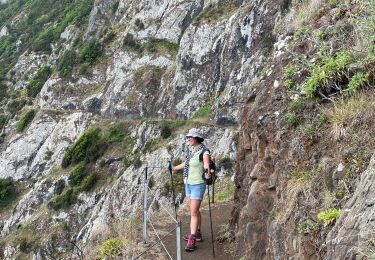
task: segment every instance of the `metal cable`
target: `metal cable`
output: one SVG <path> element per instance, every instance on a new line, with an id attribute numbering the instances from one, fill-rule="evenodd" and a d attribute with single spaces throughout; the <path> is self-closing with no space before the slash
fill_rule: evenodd
<path id="1" fill-rule="evenodd" d="M 153 230 L 155 233 L 155 234 L 159 240 L 161 245 L 162 245 L 165 251 L 168 255 L 171 260 L 173 260 L 172 256 L 170 255 L 162 240 L 156 230 L 154 226 L 151 221 L 150 219 L 149 223 L 153 229 Z"/>
<path id="2" fill-rule="evenodd" d="M 168 215 L 172 218 L 175 223 L 178 223 L 177 219 L 175 219 L 175 217 L 165 208 L 164 208 L 162 204 L 160 204 L 160 208 L 167 212 Z M 156 199 L 155 195 L 153 194 L 151 189 L 147 186 L 148 190 L 149 190 L 151 195 Z"/>
<path id="3" fill-rule="evenodd" d="M 157 244 L 160 242 L 158 241 L 155 242 L 146 249 L 145 251 L 138 255 L 134 258 L 133 259 L 133 260 L 137 259 L 148 251 L 152 248 Z M 177 225 L 175 228 L 170 231 L 165 235 L 161 238 L 161 240 L 165 238 L 177 229 Z"/>

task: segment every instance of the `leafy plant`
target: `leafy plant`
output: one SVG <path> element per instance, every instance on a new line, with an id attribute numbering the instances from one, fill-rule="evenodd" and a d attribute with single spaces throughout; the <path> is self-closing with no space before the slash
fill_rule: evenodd
<path id="1" fill-rule="evenodd" d="M 214 23 L 221 20 L 226 18 L 233 14 L 237 9 L 238 8 L 236 2 L 237 1 L 230 0 L 226 1 L 222 1 L 218 2 L 217 6 L 211 5 L 210 5 L 202 11 L 199 15 L 194 18 L 193 23 L 195 25 L 199 25 L 204 22 L 213 23 Z"/>
<path id="2" fill-rule="evenodd" d="M 291 65 L 284 70 L 283 75 L 283 82 L 284 86 L 288 89 L 292 89 L 295 85 L 295 80 L 293 79 L 295 72 L 295 66 Z"/>
<path id="3" fill-rule="evenodd" d="M 0 130 L 4 127 L 6 126 L 8 120 L 8 116 L 3 114 L 0 114 Z"/>
<path id="4" fill-rule="evenodd" d="M 92 173 L 92 174 L 87 175 L 83 180 L 80 186 L 80 190 L 84 191 L 88 191 L 92 189 L 95 185 L 97 181 L 98 177 L 99 176 L 95 173 Z"/>
<path id="5" fill-rule="evenodd" d="M 63 191 L 65 188 L 65 181 L 64 179 L 60 179 L 55 183 L 54 192 L 56 195 L 60 195 Z"/>
<path id="6" fill-rule="evenodd" d="M 69 189 L 65 191 L 61 194 L 57 196 L 52 200 L 48 203 L 48 206 L 53 209 L 56 210 L 67 208 L 76 203 L 77 199 L 77 192 L 72 188 Z"/>
<path id="7" fill-rule="evenodd" d="M 65 153 L 62 162 L 62 167 L 66 167 L 71 164 L 75 164 L 81 162 L 93 162 L 97 160 L 101 155 L 103 155 L 108 146 L 103 140 L 100 135 L 100 129 L 97 128 L 86 131 Z"/>
<path id="8" fill-rule="evenodd" d="M 71 172 L 69 176 L 69 180 L 72 186 L 79 186 L 87 175 L 87 168 L 85 164 L 86 163 L 80 163 L 75 166 L 75 168 Z"/>
<path id="9" fill-rule="evenodd" d="M 25 237 L 21 239 L 19 246 L 20 251 L 26 253 L 28 253 L 30 249 L 31 245 L 32 244 L 28 242 L 27 237 L 26 239 Z"/>
<path id="10" fill-rule="evenodd" d="M 10 195 L 12 188 L 13 185 L 12 182 L 6 179 L 0 179 L 0 200 L 3 200 Z"/>
<path id="11" fill-rule="evenodd" d="M 339 218 L 341 214 L 341 210 L 340 209 L 332 208 L 333 209 L 328 209 L 317 214 L 318 219 L 324 223 L 324 226 L 332 225 L 336 220 L 337 219 Z"/>
<path id="12" fill-rule="evenodd" d="M 7 106 L 7 111 L 8 109 L 9 113 L 14 115 L 15 114 L 19 111 L 25 106 L 26 102 L 26 100 L 24 99 L 16 99 L 11 101 L 10 101 Z"/>
<path id="13" fill-rule="evenodd" d="M 316 130 L 317 132 L 315 125 L 310 123 L 306 123 L 308 124 L 304 124 L 301 128 L 301 131 L 303 135 L 308 137 L 308 138 L 312 140 L 316 134 Z"/>
<path id="14" fill-rule="evenodd" d="M 369 73 L 364 73 L 358 72 L 360 73 L 356 73 L 351 79 L 348 85 L 347 90 L 351 93 L 358 91 L 356 90 L 363 86 L 367 83 L 368 83 L 369 75 Z"/>
<path id="15" fill-rule="evenodd" d="M 297 228 L 298 232 L 298 233 L 306 235 L 315 231 L 319 228 L 319 224 L 311 221 L 309 220 L 301 220 L 298 224 Z"/>
<path id="16" fill-rule="evenodd" d="M 142 44 L 136 41 L 133 34 L 129 33 L 125 36 L 125 37 L 123 41 L 123 46 L 128 49 L 132 51 L 139 52 L 137 53 L 142 52 L 143 49 Z"/>
<path id="17" fill-rule="evenodd" d="M 26 87 L 28 95 L 35 98 L 42 88 L 44 84 L 50 76 L 52 72 L 51 68 L 48 66 L 44 66 L 38 70 L 37 75 L 30 81 Z"/>
<path id="18" fill-rule="evenodd" d="M 102 47 L 100 43 L 95 40 L 91 40 L 83 46 L 80 52 L 80 56 L 83 61 L 91 64 L 95 63 L 96 60 L 101 56 L 102 52 Z"/>
<path id="19" fill-rule="evenodd" d="M 194 114 L 194 117 L 209 117 L 211 115 L 212 111 L 211 105 L 209 104 L 207 104 L 197 110 Z"/>
<path id="20" fill-rule="evenodd" d="M 44 159 L 45 160 L 47 161 L 51 159 L 53 154 L 53 152 L 52 151 L 48 149 L 45 154 Z"/>
<path id="21" fill-rule="evenodd" d="M 298 123 L 298 118 L 296 114 L 294 113 L 289 112 L 285 114 L 284 119 L 288 126 L 295 126 L 293 127 L 297 126 L 299 122 Z"/>
<path id="22" fill-rule="evenodd" d="M 123 247 L 123 245 L 122 241 L 116 238 L 111 238 L 113 239 L 109 239 L 103 243 L 98 252 L 97 259 L 105 259 L 108 257 L 112 257 L 119 256 Z"/>
<path id="23" fill-rule="evenodd" d="M 216 202 L 225 201 L 232 199 L 234 195 L 235 190 L 235 186 L 233 182 L 227 182 L 226 185 L 220 188 L 215 188 L 215 194 L 214 194 Z"/>
<path id="24" fill-rule="evenodd" d="M 107 33 L 104 37 L 103 42 L 104 44 L 108 44 L 112 42 L 115 39 L 116 33 L 117 32 L 111 31 Z"/>
<path id="25" fill-rule="evenodd" d="M 33 119 L 36 113 L 37 112 L 33 109 L 27 111 L 25 115 L 22 117 L 21 118 L 17 124 L 16 127 L 17 132 L 22 132 L 30 123 Z"/>
<path id="26" fill-rule="evenodd" d="M 173 56 L 176 56 L 177 53 L 179 48 L 179 45 L 175 43 L 170 42 L 164 39 L 160 39 L 151 37 L 148 40 L 142 47 L 144 49 L 149 52 L 154 53 L 165 53 L 169 54 Z"/>
<path id="27" fill-rule="evenodd" d="M 297 171 L 292 174 L 292 179 L 296 182 L 307 182 L 305 181 L 310 182 L 312 180 L 312 176 L 310 172 L 308 171 Z"/>
<path id="28" fill-rule="evenodd" d="M 172 134 L 173 129 L 172 129 L 170 125 L 164 122 L 162 125 L 161 130 L 161 134 L 162 138 L 166 139 L 170 137 Z"/>
<path id="29" fill-rule="evenodd" d="M 129 135 L 128 131 L 120 124 L 115 124 L 117 125 L 112 126 L 107 130 L 103 136 L 104 141 L 109 144 L 120 143 Z"/>
<path id="30" fill-rule="evenodd" d="M 219 165 L 226 169 L 231 169 L 233 167 L 233 163 L 231 159 L 229 158 L 231 157 L 226 156 L 222 158 L 221 158 L 218 164 Z"/>
<path id="31" fill-rule="evenodd" d="M 322 96 L 323 92 L 329 92 L 330 84 L 335 84 L 336 81 L 340 81 L 342 77 L 346 77 L 346 73 L 350 64 L 353 60 L 353 56 L 351 52 L 347 51 L 341 51 L 334 57 L 327 56 L 323 58 L 323 64 L 320 66 L 316 66 L 312 69 L 312 73 L 306 82 L 303 89 L 307 97 L 311 98 L 316 97 L 319 92 Z"/>
<path id="32" fill-rule="evenodd" d="M 62 77 L 66 77 L 70 76 L 73 70 L 74 66 L 78 63 L 77 60 L 77 55 L 75 51 L 71 49 L 69 50 L 68 50 L 61 56 L 57 62 L 56 68 L 59 73 L 60 76 Z"/>
<path id="33" fill-rule="evenodd" d="M 138 18 L 135 20 L 135 24 L 138 29 L 139 30 L 143 30 L 145 27 L 143 22 Z"/>

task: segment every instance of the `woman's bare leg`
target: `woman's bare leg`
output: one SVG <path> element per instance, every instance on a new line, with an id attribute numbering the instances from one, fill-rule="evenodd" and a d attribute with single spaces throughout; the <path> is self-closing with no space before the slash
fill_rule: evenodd
<path id="1" fill-rule="evenodd" d="M 190 224 L 191 234 L 196 234 L 199 225 L 200 219 L 200 214 L 199 210 L 201 202 L 202 201 L 198 200 L 191 199 L 189 205 L 190 203 L 190 210 L 191 220 Z"/>

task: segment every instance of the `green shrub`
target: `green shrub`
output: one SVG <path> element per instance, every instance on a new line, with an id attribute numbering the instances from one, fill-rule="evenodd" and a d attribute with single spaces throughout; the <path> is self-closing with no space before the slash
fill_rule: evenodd
<path id="1" fill-rule="evenodd" d="M 120 124 L 116 124 L 115 126 L 111 126 L 106 132 L 103 137 L 105 142 L 109 144 L 117 143 L 121 143 L 129 134 L 127 130 Z"/>
<path id="2" fill-rule="evenodd" d="M 8 120 L 8 116 L 3 114 L 0 114 L 0 130 L 4 127 L 6 126 Z"/>
<path id="3" fill-rule="evenodd" d="M 123 247 L 123 245 L 122 241 L 116 238 L 111 238 L 113 239 L 109 239 L 103 243 L 98 252 L 97 259 L 107 259 L 107 257 L 112 257 L 119 256 Z"/>
<path id="4" fill-rule="evenodd" d="M 5 138 L 5 134 L 0 134 L 0 144 L 4 142 Z"/>
<path id="5" fill-rule="evenodd" d="M 315 125 L 314 125 L 310 123 L 306 123 L 308 124 L 304 124 L 300 129 L 303 135 L 307 137 L 312 140 L 316 134 L 317 129 L 316 129 Z"/>
<path id="6" fill-rule="evenodd" d="M 128 159 L 130 158 L 124 158 L 123 161 L 123 163 L 125 167 L 125 169 L 131 166 L 131 162 L 132 164 L 131 160 Z"/>
<path id="7" fill-rule="evenodd" d="M 66 77 L 70 76 L 73 70 L 74 66 L 78 63 L 77 60 L 77 56 L 75 51 L 73 50 L 67 50 L 59 59 L 57 62 L 56 68 L 59 73 L 60 76 L 62 77 Z"/>
<path id="8" fill-rule="evenodd" d="M 95 63 L 95 62 L 102 54 L 102 47 L 100 43 L 95 40 L 91 40 L 83 46 L 80 52 L 80 56 L 83 61 L 91 64 Z"/>
<path id="9" fill-rule="evenodd" d="M 50 76 L 52 72 L 51 68 L 47 66 L 44 66 L 38 70 L 37 75 L 30 81 L 26 87 L 28 95 L 35 98 L 42 88 L 44 84 Z"/>
<path id="10" fill-rule="evenodd" d="M 211 106 L 210 104 L 207 104 L 197 110 L 194 114 L 194 117 L 207 117 L 211 116 L 212 111 Z"/>
<path id="11" fill-rule="evenodd" d="M 26 238 L 22 238 L 20 242 L 19 247 L 20 251 L 24 253 L 28 253 L 30 249 L 31 245 Z"/>
<path id="12" fill-rule="evenodd" d="M 284 86 L 288 89 L 293 89 L 295 85 L 294 75 L 296 70 L 295 66 L 291 65 L 284 70 L 283 75 L 283 82 Z"/>
<path id="13" fill-rule="evenodd" d="M 218 202 L 223 201 L 227 201 L 234 198 L 233 197 L 235 192 L 235 186 L 233 182 L 228 182 L 222 189 L 215 191 L 214 197 L 215 195 L 215 201 Z"/>
<path id="14" fill-rule="evenodd" d="M 152 152 L 159 148 L 161 144 L 160 141 L 161 141 L 159 137 L 158 139 L 154 139 L 147 141 L 143 149 L 143 152 Z"/>
<path id="15" fill-rule="evenodd" d="M 100 129 L 96 128 L 97 129 L 91 129 L 84 133 L 65 153 L 62 162 L 62 167 L 65 168 L 71 164 L 75 164 L 81 162 L 87 162 L 87 163 L 96 161 L 99 157 L 103 155 L 108 146 L 102 139 L 100 135 Z"/>
<path id="16" fill-rule="evenodd" d="M 292 3 L 292 0 L 282 0 L 281 6 L 281 10 L 284 12 L 288 11 Z"/>
<path id="17" fill-rule="evenodd" d="M 59 33 L 54 27 L 50 27 L 39 33 L 37 37 L 33 41 L 31 46 L 32 50 L 37 51 L 45 51 L 50 52 L 51 50 L 51 43 L 58 39 L 59 37 Z"/>
<path id="18" fill-rule="evenodd" d="M 12 114 L 14 115 L 15 114 L 25 106 L 26 102 L 26 100 L 22 99 L 17 99 L 9 102 L 7 106 L 7 110 Z"/>
<path id="19" fill-rule="evenodd" d="M 285 114 L 284 119 L 288 126 L 294 126 L 294 127 L 298 125 L 298 118 L 296 114 L 294 113 L 289 112 Z"/>
<path id="20" fill-rule="evenodd" d="M 339 218 L 341 214 L 341 210 L 340 209 L 332 208 L 334 209 L 329 209 L 321 212 L 317 214 L 318 219 L 324 223 L 324 226 L 332 225 L 335 221 L 335 220 Z"/>
<path id="21" fill-rule="evenodd" d="M 229 158 L 231 157 L 226 156 L 222 158 L 221 158 L 219 162 L 219 166 L 220 164 L 223 168 L 227 169 L 231 169 L 233 167 L 233 163 L 231 159 Z"/>
<path id="22" fill-rule="evenodd" d="M 92 174 L 87 175 L 83 180 L 80 186 L 80 190 L 84 191 L 88 191 L 92 189 L 95 185 L 98 178 L 98 175 L 96 173 L 92 173 Z"/>
<path id="23" fill-rule="evenodd" d="M 44 159 L 45 160 L 47 161 L 51 159 L 53 154 L 53 152 L 52 151 L 48 149 L 45 154 Z"/>
<path id="24" fill-rule="evenodd" d="M 127 48 L 132 51 L 138 52 L 142 52 L 143 50 L 142 44 L 136 41 L 133 34 L 129 33 L 125 36 L 125 37 L 123 41 L 123 45 L 126 49 Z"/>
<path id="25" fill-rule="evenodd" d="M 193 23 L 194 25 L 198 25 L 202 23 L 203 22 L 214 23 L 228 17 L 237 10 L 236 1 L 232 0 L 228 0 L 226 1 L 222 1 L 218 3 L 218 6 L 215 6 L 211 5 L 206 8 L 197 16 L 193 19 Z"/>
<path id="26" fill-rule="evenodd" d="M 65 180 L 63 179 L 59 179 L 55 184 L 54 190 L 54 194 L 59 195 L 62 193 L 65 188 Z"/>
<path id="27" fill-rule="evenodd" d="M 365 85 L 368 83 L 369 75 L 369 73 L 365 73 L 359 72 L 360 73 L 356 73 L 351 79 L 348 85 L 347 90 L 351 93 L 356 92 L 356 90 Z"/>
<path id="28" fill-rule="evenodd" d="M 31 109 L 22 117 L 21 118 L 17 124 L 16 127 L 17 132 L 22 132 L 30 123 L 33 119 L 36 113 L 37 112 L 33 109 Z"/>
<path id="29" fill-rule="evenodd" d="M 114 39 L 116 35 L 116 32 L 112 31 L 111 31 L 107 33 L 104 38 L 103 41 L 104 44 L 108 44 L 111 43 Z"/>
<path id="30" fill-rule="evenodd" d="M 311 181 L 313 177 L 311 173 L 312 172 L 306 171 L 295 171 L 297 172 L 293 172 L 292 176 L 292 180 L 295 182 L 309 182 Z"/>
<path id="31" fill-rule="evenodd" d="M 135 24 L 138 30 L 143 30 L 145 27 L 143 22 L 138 18 L 135 20 Z"/>
<path id="32" fill-rule="evenodd" d="M 81 185 L 82 181 L 83 181 L 87 174 L 87 168 L 85 164 L 86 163 L 80 163 L 74 167 L 69 176 L 69 180 L 71 185 L 73 186 L 77 186 Z"/>
<path id="33" fill-rule="evenodd" d="M 1 101 L 6 98 L 8 97 L 7 90 L 8 89 L 6 85 L 1 83 L 0 81 L 0 101 Z M 1 77 L 0 79 L 1 81 Z"/>
<path id="34" fill-rule="evenodd" d="M 323 58 L 323 64 L 320 66 L 315 66 L 312 70 L 311 76 L 308 79 L 304 86 L 304 91 L 307 97 L 312 98 L 317 96 L 319 92 L 329 92 L 330 85 L 337 81 L 339 81 L 344 77 L 345 77 L 348 70 L 348 66 L 352 63 L 353 59 L 353 55 L 348 51 L 341 51 L 334 57 L 327 56 Z"/>
<path id="35" fill-rule="evenodd" d="M 179 49 L 179 44 L 173 43 L 168 41 L 164 39 L 159 39 L 151 37 L 152 38 L 149 38 L 147 42 L 144 44 L 143 49 L 145 49 L 149 52 L 154 53 L 154 52 L 161 53 L 167 53 L 175 57 Z"/>
<path id="36" fill-rule="evenodd" d="M 162 138 L 166 139 L 169 138 L 172 134 L 173 130 L 169 124 L 165 122 L 163 122 L 161 128 L 161 134 Z"/>
<path id="37" fill-rule="evenodd" d="M 48 206 L 53 209 L 56 210 L 67 208 L 76 203 L 77 199 L 77 195 L 75 190 L 71 188 L 61 194 L 57 196 L 52 200 L 48 203 Z"/>
<path id="38" fill-rule="evenodd" d="M 5 179 L 1 179 L 0 177 L 0 209 L 4 208 L 8 208 L 9 206 L 13 205 L 13 203 L 16 199 L 18 197 L 18 193 L 16 191 L 14 183 L 12 181 Z"/>
<path id="39" fill-rule="evenodd" d="M 133 165 L 136 169 L 141 167 L 143 163 L 142 164 L 142 160 L 141 160 L 139 155 L 136 155 L 134 158 L 132 164 L 133 162 Z"/>
<path id="40" fill-rule="evenodd" d="M 3 200 L 7 198 L 10 194 L 12 190 L 13 185 L 12 182 L 6 179 L 0 179 L 0 200 Z"/>
<path id="41" fill-rule="evenodd" d="M 318 223 L 312 222 L 308 220 L 304 220 L 306 221 L 301 221 L 299 222 L 297 227 L 298 233 L 306 235 L 311 233 L 317 230 L 319 227 Z"/>

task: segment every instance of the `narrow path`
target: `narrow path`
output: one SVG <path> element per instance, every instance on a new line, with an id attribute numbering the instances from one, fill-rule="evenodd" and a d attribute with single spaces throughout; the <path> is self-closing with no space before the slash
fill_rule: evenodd
<path id="1" fill-rule="evenodd" d="M 184 250 L 186 243 L 181 236 L 182 258 L 184 259 L 205 260 L 213 259 L 218 260 L 231 260 L 235 258 L 228 253 L 227 250 L 228 244 L 221 244 L 216 241 L 218 234 L 228 222 L 230 218 L 230 215 L 233 205 L 229 202 L 211 205 L 211 211 L 214 235 L 214 239 L 215 259 L 213 256 L 211 239 L 209 214 L 208 205 L 206 205 L 201 209 L 202 219 L 202 226 L 203 242 L 197 242 L 197 249 L 193 252 L 187 252 Z M 190 233 L 190 216 L 188 211 L 188 207 L 181 208 L 178 213 L 182 223 L 182 236 L 186 234 Z M 176 260 L 176 244 L 175 235 L 174 234 L 165 238 L 163 241 L 172 257 Z M 152 259 L 169 259 L 168 255 L 164 251 L 160 245 L 160 252 L 156 258 L 154 254 Z M 162 232 L 166 232 L 171 229 L 171 225 L 160 225 L 159 227 Z M 148 259 L 147 255 L 144 259 Z"/>

